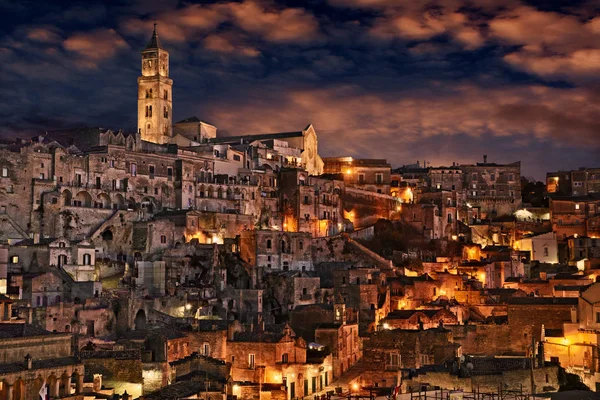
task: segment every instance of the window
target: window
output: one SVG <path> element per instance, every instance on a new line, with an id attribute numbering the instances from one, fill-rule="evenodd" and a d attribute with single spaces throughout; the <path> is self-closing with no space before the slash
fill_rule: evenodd
<path id="1" fill-rule="evenodd" d="M 208 357 L 210 354 L 210 344 L 206 342 L 202 344 L 204 345 L 203 346 L 202 353 L 203 355 Z"/>
<path id="2" fill-rule="evenodd" d="M 477 173 L 472 173 L 472 179 L 473 181 L 477 181 Z"/>
<path id="3" fill-rule="evenodd" d="M 234 155 L 233 158 L 235 161 L 241 161 L 241 157 L 238 155 Z"/>
<path id="4" fill-rule="evenodd" d="M 10 258 L 12 259 L 10 259 L 12 264 L 15 264 L 19 262 L 19 257 L 16 255 L 15 255 Z"/>
<path id="5" fill-rule="evenodd" d="M 163 114 L 164 118 L 168 118 L 169 116 L 168 108 L 165 105 L 164 107 Z"/>
<path id="6" fill-rule="evenodd" d="M 271 239 L 267 239 L 266 245 L 267 249 L 271 249 L 272 247 L 272 243 Z"/>
<path id="7" fill-rule="evenodd" d="M 358 174 L 358 180 L 359 184 L 364 184 L 365 182 L 365 175 L 363 174 Z"/>
<path id="8" fill-rule="evenodd" d="M 165 235 L 161 235 L 161 236 L 160 240 L 162 244 L 166 244 L 167 240 L 166 236 Z"/>
<path id="9" fill-rule="evenodd" d="M 493 174 L 490 174 L 490 179 L 491 181 L 495 181 L 496 180 L 496 176 L 495 173 L 491 173 Z"/>
<path id="10" fill-rule="evenodd" d="M 548 247 L 544 247 L 543 252 L 543 253 L 546 258 L 549 254 L 549 252 Z"/>
<path id="11" fill-rule="evenodd" d="M 514 181 L 514 174 L 509 174 L 508 176 L 508 180 L 510 181 Z"/>
<path id="12" fill-rule="evenodd" d="M 383 182 L 383 174 L 381 173 L 377 173 L 376 176 L 376 183 L 378 184 L 382 184 Z"/>
<path id="13" fill-rule="evenodd" d="M 167 176 L 169 181 L 171 181 L 173 177 L 173 171 L 171 167 L 167 168 Z"/>
<path id="14" fill-rule="evenodd" d="M 307 294 L 307 288 L 303 288 L 302 290 L 302 294 L 305 295 Z"/>
<path id="15" fill-rule="evenodd" d="M 596 323 L 600 323 L 600 312 L 596 312 Z"/>
<path id="16" fill-rule="evenodd" d="M 152 165 L 150 165 L 149 168 L 149 177 L 150 179 L 154 179 L 155 169 L 156 168 Z"/>
<path id="17" fill-rule="evenodd" d="M 83 255 L 83 264 L 86 265 L 91 265 L 91 255 L 87 253 Z"/>
<path id="18" fill-rule="evenodd" d="M 255 367 L 255 354 L 249 354 L 248 359 L 248 368 L 250 369 L 254 369 Z"/>
<path id="19" fill-rule="evenodd" d="M 300 250 L 303 250 L 303 241 L 299 241 L 298 245 Z"/>
<path id="20" fill-rule="evenodd" d="M 45 174 L 44 173 L 40 173 L 40 179 L 43 179 L 41 180 L 45 179 Z"/>
<path id="21" fill-rule="evenodd" d="M 576 203 L 575 206 L 575 210 L 579 210 L 580 209 L 580 205 Z"/>
<path id="22" fill-rule="evenodd" d="M 8 169 L 5 167 L 3 167 L 2 170 L 2 177 L 7 177 L 8 175 Z"/>
<path id="23" fill-rule="evenodd" d="M 399 367 L 400 365 L 400 355 L 397 353 L 394 353 L 390 354 L 390 365 L 393 367 Z"/>
<path id="24" fill-rule="evenodd" d="M 289 354 L 285 353 L 283 354 L 282 355 L 282 363 L 287 364 L 288 362 L 288 355 Z"/>
<path id="25" fill-rule="evenodd" d="M 168 91 L 166 90 L 164 90 L 164 96 L 163 94 L 164 100 L 168 100 Z"/>
<path id="26" fill-rule="evenodd" d="M 130 166 L 130 172 L 132 176 L 136 176 L 137 174 L 137 165 L 134 163 L 133 162 Z"/>

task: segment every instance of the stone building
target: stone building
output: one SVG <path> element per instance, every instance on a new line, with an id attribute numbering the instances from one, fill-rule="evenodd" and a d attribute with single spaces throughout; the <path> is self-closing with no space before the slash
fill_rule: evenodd
<path id="1" fill-rule="evenodd" d="M 341 269 L 333 272 L 333 279 L 334 289 L 333 294 L 335 299 L 341 299 L 347 306 L 347 307 L 359 312 L 360 334 L 374 331 L 380 320 L 386 316 L 390 309 L 390 298 L 389 289 L 386 281 L 387 277 L 385 272 L 381 272 L 379 268 L 354 268 L 350 269 Z"/>
<path id="2" fill-rule="evenodd" d="M 234 382 L 243 382 L 276 383 L 287 387 L 289 399 L 307 396 L 322 389 L 329 384 L 332 378 L 331 356 L 326 356 L 314 358 L 309 358 L 307 352 L 307 343 L 301 338 L 297 337 L 291 328 L 287 324 L 282 326 L 266 326 L 266 329 L 255 332 L 242 332 L 234 334 L 233 339 L 227 343 L 227 362 L 231 363 L 231 377 Z"/>
<path id="3" fill-rule="evenodd" d="M 422 310 L 399 310 L 391 311 L 385 318 L 380 321 L 380 326 L 384 329 L 431 329 L 446 325 L 454 325 L 458 323 L 457 315 L 446 309 L 424 309 Z"/>
<path id="4" fill-rule="evenodd" d="M 240 239 L 240 255 L 241 259 L 253 266 L 263 268 L 267 271 L 271 270 L 294 271 L 313 271 L 311 247 L 311 234 L 304 232 L 290 232 L 270 230 L 246 230 L 241 232 Z"/>
<path id="5" fill-rule="evenodd" d="M 324 163 L 324 174 L 342 174 L 345 186 L 352 188 L 374 192 L 382 194 L 390 194 L 391 171 L 391 167 L 386 160 L 380 159 L 355 159 L 351 157 L 329 157 L 323 159 Z"/>
<path id="6" fill-rule="evenodd" d="M 530 260 L 534 260 L 546 263 L 558 263 L 558 247 L 556 235 L 554 232 L 549 232 L 541 234 L 525 237 L 520 241 L 520 251 L 528 251 L 530 254 Z"/>
<path id="7" fill-rule="evenodd" d="M 461 191 L 464 187 L 464 183 L 463 172 L 460 166 L 454 165 L 450 167 L 433 167 L 428 170 L 428 177 L 430 188 L 439 190 L 452 191 Z"/>
<path id="8" fill-rule="evenodd" d="M 562 196 L 583 196 L 594 193 L 600 193 L 600 168 L 585 168 L 583 167 L 576 170 L 551 172 L 546 173 L 546 184 L 547 192 Z"/>
<path id="9" fill-rule="evenodd" d="M 463 173 L 467 198 L 467 202 L 473 207 L 480 207 L 482 218 L 506 215 L 511 215 L 520 207 L 521 201 L 520 162 L 505 164 L 487 163 L 487 156 L 484 156 L 483 163 L 477 163 L 473 165 L 461 165 Z"/>
<path id="10" fill-rule="evenodd" d="M 347 320 L 347 314 L 345 310 L 345 305 L 337 303 L 334 308 L 335 309 L 333 322 L 319 324 L 314 331 L 314 339 L 317 344 L 325 346 L 331 352 L 332 362 L 332 374 L 333 378 L 339 377 L 358 362 L 362 359 L 362 342 L 359 333 L 358 321 Z"/>
<path id="11" fill-rule="evenodd" d="M 300 131 L 249 135 L 240 135 L 209 139 L 209 143 L 222 144 L 240 144 L 256 142 L 261 143 L 267 148 L 271 148 L 272 152 L 266 151 L 266 161 L 272 160 L 280 162 L 282 166 L 289 165 L 300 166 L 312 175 L 321 175 L 323 172 L 323 161 L 318 153 L 318 139 L 314 127 L 309 124 L 306 128 Z M 301 151 L 298 157 L 284 148 L 295 148 Z M 260 159 L 261 151 L 255 153 L 255 160 Z M 282 154 L 274 154 L 273 150 L 279 150 Z M 285 145 L 273 141 L 278 141 L 285 142 Z"/>
<path id="12" fill-rule="evenodd" d="M 322 178 L 308 175 L 308 172 L 297 169 L 283 169 L 280 173 L 280 180 L 281 206 L 284 217 L 283 224 L 283 231 L 295 231 L 310 232 L 314 237 L 335 235 L 342 231 L 343 225 L 343 210 L 342 197 L 344 190 L 344 183 L 339 180 Z"/>
<path id="13" fill-rule="evenodd" d="M 372 333 L 367 337 L 363 337 L 363 361 L 362 372 L 359 379 L 362 386 L 394 387 L 398 380 L 399 371 L 403 369 L 418 369 L 424 366 L 442 364 L 447 361 L 452 360 L 457 356 L 460 345 L 453 343 L 452 332 L 443 328 L 436 328 L 422 331 L 418 330 L 403 330 L 399 329 L 389 330 L 384 330 Z"/>
<path id="14" fill-rule="evenodd" d="M 13 400 L 36 399 L 44 384 L 47 388 L 49 396 L 56 398 L 69 396 L 73 394 L 82 394 L 83 388 L 84 366 L 73 355 L 71 345 L 71 335 L 67 333 L 52 333 L 28 324 L 11 324 L 1 323 L 0 327 L 2 346 L 0 350 L 0 399 Z"/>
<path id="15" fill-rule="evenodd" d="M 569 197 L 561 196 L 550 196 L 550 215 L 552 226 L 552 231 L 556 233 L 558 239 L 561 240 L 567 237 L 576 235 L 581 236 L 594 236 L 600 234 L 600 222 L 598 216 L 600 213 L 600 194 L 595 193 L 583 196 L 573 196 Z"/>

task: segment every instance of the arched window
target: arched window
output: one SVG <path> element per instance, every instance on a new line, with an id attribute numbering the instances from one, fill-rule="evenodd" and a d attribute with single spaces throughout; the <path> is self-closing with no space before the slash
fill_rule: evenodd
<path id="1" fill-rule="evenodd" d="M 41 305 L 41 297 L 39 296 L 37 296 L 36 301 L 36 305 L 39 306 Z"/>

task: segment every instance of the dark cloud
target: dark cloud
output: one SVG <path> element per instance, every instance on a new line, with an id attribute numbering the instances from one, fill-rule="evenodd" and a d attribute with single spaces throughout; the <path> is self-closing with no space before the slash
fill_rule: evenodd
<path id="1" fill-rule="evenodd" d="M 553 2 L 553 7 L 517 0 L 435 0 L 424 2 L 409 0 L 346 0 L 310 1 L 282 0 L 229 0 L 192 4 L 175 1 L 103 2 L 16 2 L 0 0 L 0 66 L 0 82 L 6 101 L 0 103 L 0 136 L 19 137 L 36 131 L 83 125 L 136 129 L 136 79 L 139 73 L 139 51 L 147 42 L 156 19 L 163 44 L 171 52 L 171 74 L 174 81 L 174 119 L 195 115 L 216 125 L 225 134 L 261 132 L 298 129 L 314 122 L 324 154 L 387 158 L 394 166 L 425 159 L 433 163 L 472 162 L 485 153 L 499 162 L 522 160 L 526 175 L 541 177 L 544 170 L 576 167 L 580 164 L 598 164 L 600 91 L 596 89 L 600 62 L 600 20 L 592 2 Z"/>

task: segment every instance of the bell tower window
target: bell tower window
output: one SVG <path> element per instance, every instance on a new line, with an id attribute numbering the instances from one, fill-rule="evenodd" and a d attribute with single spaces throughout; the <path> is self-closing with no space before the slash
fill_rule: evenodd
<path id="1" fill-rule="evenodd" d="M 168 109 L 165 105 L 164 108 L 164 118 L 168 118 L 169 115 L 168 110 Z"/>
<path id="2" fill-rule="evenodd" d="M 150 105 L 148 106 L 146 106 L 146 117 L 152 117 L 152 106 Z"/>

